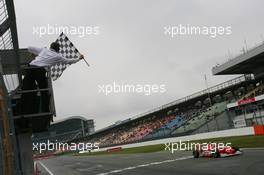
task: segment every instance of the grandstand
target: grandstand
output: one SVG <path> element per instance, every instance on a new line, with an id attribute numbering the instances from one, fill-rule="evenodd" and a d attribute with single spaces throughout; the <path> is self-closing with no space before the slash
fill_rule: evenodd
<path id="1" fill-rule="evenodd" d="M 86 118 L 79 116 L 73 116 L 71 117 L 57 121 L 53 123 L 48 127 L 46 132 L 37 133 L 33 134 L 33 139 L 32 137 L 33 142 L 46 142 L 48 139 L 52 142 L 60 142 L 65 143 L 74 139 L 75 139 L 89 135 L 91 135 L 94 131 L 94 121 L 92 120 L 87 120 Z"/>
<path id="2" fill-rule="evenodd" d="M 235 78 L 212 87 L 203 90 L 160 107 L 136 116 L 117 123 L 103 129 L 97 131 L 91 135 L 73 140 L 79 142 L 99 142 L 101 147 L 112 146 L 145 141 L 157 139 L 182 136 L 200 133 L 223 130 L 242 127 L 264 124 L 264 89 L 263 80 L 264 76 L 262 67 L 264 50 L 264 42 L 262 44 L 230 60 L 222 65 L 214 66 L 212 70 L 214 75 L 236 74 L 242 74 Z"/>
<path id="3" fill-rule="evenodd" d="M 106 150 L 108 154 L 112 150 L 120 150 L 125 149 L 123 152 L 133 149 L 147 149 L 146 146 L 160 146 L 153 144 L 168 143 L 163 140 L 171 142 L 185 138 L 191 138 L 196 139 L 197 135 L 210 135 L 211 130 L 220 132 L 212 132 L 212 136 L 216 136 L 220 133 L 234 136 L 234 132 L 238 132 L 236 128 L 242 129 L 238 131 L 244 131 L 250 128 L 255 128 L 256 125 L 264 125 L 264 92 L 263 75 L 256 73 L 240 75 L 235 78 L 164 105 L 136 116 L 117 122 L 112 125 L 97 131 L 92 134 L 77 138 L 73 138 L 72 142 L 80 143 L 81 142 L 98 142 L 103 155 Z M 171 158 L 172 155 L 179 155 L 169 153 L 169 155 L 160 153 L 131 155 L 113 156 L 88 156 L 84 159 L 77 156 L 72 158 L 64 156 L 45 161 L 53 170 L 58 172 L 54 167 L 58 168 L 57 162 L 61 160 L 70 164 L 74 164 L 69 170 L 75 172 L 77 168 L 82 171 L 88 172 L 91 174 L 108 174 L 121 173 L 129 170 L 131 174 L 175 174 L 175 172 L 191 174 L 195 174 L 197 169 L 201 172 L 207 173 L 208 168 L 214 167 L 216 161 L 211 161 L 207 159 L 202 161 L 184 160 L 180 163 L 175 163 L 168 168 L 167 162 L 175 162 Z M 254 153 L 257 149 L 251 152 L 255 154 L 250 156 L 250 151 L 246 152 L 247 156 L 243 156 L 232 159 L 226 159 L 222 161 L 222 167 L 228 167 L 228 171 L 235 169 L 227 166 L 232 163 L 226 160 L 237 160 L 238 169 L 240 169 L 242 161 L 247 168 L 251 161 L 255 165 L 256 162 L 260 162 L 257 157 L 262 157 Z M 161 166 L 160 156 L 166 157 L 164 163 L 167 166 Z M 80 165 L 86 166 L 89 165 L 88 169 L 79 169 Z M 106 166 L 111 166 L 110 171 L 105 173 Z M 98 164 L 103 165 L 103 168 L 98 168 Z M 91 169 L 93 162 L 96 168 Z M 186 166 L 185 170 L 181 170 L 182 166 Z M 143 160 L 144 164 L 140 165 L 138 164 Z M 123 163 L 128 160 L 130 164 Z M 250 142 L 253 140 L 247 140 L 244 142 Z M 149 167 L 145 167 L 153 165 L 154 168 Z M 219 169 L 216 169 L 217 173 L 219 174 Z M 254 131 L 256 136 L 259 133 Z M 259 163 L 254 167 L 258 168 Z M 196 167 L 203 167 L 200 170 Z M 210 139 L 215 137 L 206 137 Z M 189 152 L 183 152 L 189 155 Z M 153 160 L 159 160 L 154 163 Z M 253 160 L 248 161 L 251 157 Z M 192 163 L 195 165 L 190 167 Z M 216 168 L 212 168 L 213 172 Z"/>
<path id="4" fill-rule="evenodd" d="M 230 104 L 246 98 L 250 95 L 255 97 L 257 95 L 263 94 L 262 88 L 262 79 L 255 79 L 254 74 L 246 74 L 204 90 L 198 92 L 191 95 L 162 106 L 158 108 L 118 123 L 97 131 L 94 134 L 73 140 L 79 142 L 99 142 L 101 147 L 126 144 L 170 137 L 175 137 L 205 132 L 224 130 L 238 127 L 236 124 L 237 117 L 229 109 Z M 259 119 L 253 122 L 249 122 L 242 127 L 254 125 L 255 124 L 262 124 L 263 115 L 258 115 Z"/>
<path id="5" fill-rule="evenodd" d="M 13 0 L 0 0 L 0 106 L 0 175 L 27 174 L 40 173 L 35 169 L 40 162 L 44 174 L 78 174 L 68 170 L 78 171 L 82 174 L 112 174 L 116 173 L 123 174 L 123 171 L 133 170 L 133 174 L 177 174 L 174 168 L 182 175 L 187 168 L 195 172 L 203 173 L 201 169 L 207 170 L 215 165 L 215 160 L 212 164 L 207 160 L 200 161 L 194 166 L 190 166 L 193 162 L 183 157 L 166 159 L 173 154 L 161 154 L 126 156 L 120 158 L 112 156 L 104 157 L 81 158 L 77 156 L 63 156 L 48 160 L 43 164 L 39 161 L 34 162 L 32 153 L 32 143 L 43 142 L 76 142 L 100 142 L 99 148 L 151 141 L 165 138 L 169 139 L 184 136 L 190 136 L 195 134 L 226 130 L 246 127 L 260 125 L 264 126 L 264 71 L 263 67 L 264 43 L 239 55 L 223 64 L 212 68 L 213 75 L 222 75 L 237 74 L 237 77 L 166 104 L 154 109 L 119 122 L 95 132 L 94 127 L 94 121 L 79 116 L 75 116 L 51 123 L 56 115 L 51 77 L 48 72 L 49 86 L 45 89 L 22 89 L 22 80 L 28 63 L 34 58 L 24 49 L 19 49 L 17 32 L 15 10 Z M 250 170 L 255 169 L 262 173 L 263 161 L 256 150 L 243 155 L 235 162 L 221 160 L 221 169 L 237 174 L 242 174 L 247 172 L 238 173 L 233 167 L 244 167 Z M 31 113 L 23 113 L 23 96 L 33 94 L 35 98 L 30 107 L 35 111 Z M 47 91 L 50 97 L 48 111 L 44 112 L 41 108 L 41 91 Z M 211 174 L 219 174 L 219 168 L 212 168 Z M 183 159 L 183 163 L 176 163 L 172 166 L 167 164 Z M 145 167 L 155 165 L 154 169 Z M 51 166 L 52 172 L 46 167 Z M 231 165 L 228 169 L 227 163 Z M 159 159 L 154 160 L 155 156 Z"/>
<path id="6" fill-rule="evenodd" d="M 55 139 L 59 138 L 63 141 L 80 143 L 81 142 L 99 142 L 100 148 L 107 147 L 118 146 L 122 145 L 149 141 L 167 138 L 171 139 L 175 137 L 186 136 L 201 133 L 206 133 L 214 131 L 219 131 L 258 125 L 264 125 L 264 90 L 263 77 L 261 71 L 253 72 L 249 71 L 248 74 L 244 74 L 232 79 L 214 86 L 195 93 L 144 113 L 124 120 L 90 134 L 77 137 L 70 134 L 73 132 L 62 130 L 52 136 L 52 128 L 50 134 L 46 139 Z M 71 129 L 75 128 L 77 133 L 80 131 L 81 126 L 76 124 L 76 128 L 71 124 Z M 250 65 L 252 57 L 248 57 L 245 61 Z M 65 140 L 60 134 L 70 136 Z M 229 75 L 233 67 L 228 67 Z M 252 64 L 258 69 L 258 65 L 254 65 L 254 58 Z M 264 53 L 264 46 L 262 50 L 259 54 Z M 236 70 L 242 71 L 234 65 Z M 243 60 L 238 63 L 244 64 Z M 215 73 L 215 66 L 212 71 Z M 222 72 L 227 73 L 223 68 Z M 221 65 L 216 68 L 220 69 Z M 253 56 L 258 58 L 258 55 Z M 216 73 L 221 75 L 221 72 Z"/>

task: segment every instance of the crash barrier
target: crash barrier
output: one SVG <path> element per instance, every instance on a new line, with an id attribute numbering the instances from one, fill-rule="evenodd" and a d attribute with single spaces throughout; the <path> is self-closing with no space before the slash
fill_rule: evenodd
<path id="1" fill-rule="evenodd" d="M 218 131 L 203 133 L 196 134 L 192 135 L 177 137 L 168 138 L 156 140 L 142 142 L 130 144 L 119 145 L 122 149 L 127 148 L 139 147 L 144 146 L 155 145 L 159 144 L 172 143 L 182 141 L 186 141 L 197 140 L 215 138 L 224 137 L 239 136 L 256 135 L 254 127 L 245 127 L 241 128 L 231 129 L 226 130 Z M 106 150 L 117 148 L 117 146 L 111 146 L 113 147 L 109 147 L 101 148 L 97 150 L 94 150 L 91 152 L 96 151 L 108 151 Z"/>
<path id="2" fill-rule="evenodd" d="M 264 135 L 264 125 L 257 125 L 253 126 L 254 128 L 255 135 Z"/>
<path id="3" fill-rule="evenodd" d="M 107 152 L 117 152 L 122 150 L 122 147 L 116 147 L 108 149 L 107 148 Z"/>
<path id="4" fill-rule="evenodd" d="M 49 158 L 55 156 L 55 154 L 53 153 L 46 153 L 48 154 L 38 155 L 33 156 L 33 158 L 36 162 L 36 160 L 41 160 Z"/>

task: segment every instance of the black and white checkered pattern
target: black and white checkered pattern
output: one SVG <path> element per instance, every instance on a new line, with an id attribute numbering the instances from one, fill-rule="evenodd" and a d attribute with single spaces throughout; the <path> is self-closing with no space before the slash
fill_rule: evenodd
<path id="1" fill-rule="evenodd" d="M 60 44 L 60 51 L 59 51 L 62 56 L 66 58 L 78 58 L 80 57 L 80 53 L 79 52 L 68 38 L 64 33 L 61 33 L 59 37 L 57 38 L 56 42 Z M 53 81 L 57 80 L 62 74 L 63 72 L 70 64 L 59 63 L 50 67 L 51 73 L 51 77 Z"/>

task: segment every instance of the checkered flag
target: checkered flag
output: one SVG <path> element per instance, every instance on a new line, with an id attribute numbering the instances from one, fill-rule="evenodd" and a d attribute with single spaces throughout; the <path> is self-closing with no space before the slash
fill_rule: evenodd
<path id="1" fill-rule="evenodd" d="M 59 43 L 60 47 L 60 51 L 59 52 L 63 57 L 68 58 L 79 58 L 81 54 L 79 52 L 68 38 L 64 33 L 61 33 L 59 37 L 57 38 L 56 42 Z M 63 71 L 71 64 L 60 63 L 50 67 L 51 75 L 51 77 L 54 82 L 56 80 L 62 75 Z"/>

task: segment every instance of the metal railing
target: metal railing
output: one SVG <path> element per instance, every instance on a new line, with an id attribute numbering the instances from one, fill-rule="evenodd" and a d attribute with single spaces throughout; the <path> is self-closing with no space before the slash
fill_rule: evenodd
<path id="1" fill-rule="evenodd" d="M 28 90 L 22 90 L 19 85 L 15 90 L 9 92 L 9 94 L 11 97 L 11 98 L 16 95 L 21 95 L 27 93 L 35 92 L 36 93 L 47 92 L 49 97 L 49 110 L 48 112 L 44 112 L 40 111 L 38 113 L 26 114 L 22 114 L 14 116 L 14 119 L 20 118 L 22 117 L 27 118 L 43 116 L 50 115 L 56 115 L 55 107 L 53 90 L 52 85 L 51 75 L 49 70 L 47 67 L 47 88 L 45 88 L 39 89 L 39 88 Z M 23 70 L 36 69 L 44 69 L 40 67 L 25 67 L 21 68 L 22 72 Z"/>
<path id="2" fill-rule="evenodd" d="M 7 7 L 6 9 L 6 4 L 5 0 L 0 0 L 0 25 L 8 18 Z"/>
<path id="3" fill-rule="evenodd" d="M 0 134 L 2 139 L 1 140 L 2 149 L 3 149 L 1 157 L 2 165 L 3 163 L 2 169 L 0 169 L 0 174 L 10 175 L 18 172 L 19 166 L 16 141 L 15 136 L 14 122 L 13 120 L 12 111 L 10 108 L 10 99 L 8 93 L 7 86 L 9 77 L 2 76 L 2 70 L 0 70 L 0 77 L 1 105 L 0 104 L 1 112 L 0 116 L 1 120 L 0 122 L 1 124 L 1 129 Z M 12 24 L 12 20 L 15 22 L 15 20 L 10 18 L 10 9 L 12 2 L 4 0 L 0 0 L 0 50 L 7 50 L 14 49 L 14 45 L 18 47 L 18 43 L 13 43 L 17 41 L 15 35 L 12 34 L 12 32 L 16 31 L 16 27 L 14 27 L 14 23 Z M 11 76 L 16 76 L 15 74 Z"/>

